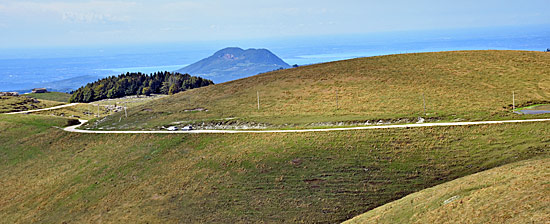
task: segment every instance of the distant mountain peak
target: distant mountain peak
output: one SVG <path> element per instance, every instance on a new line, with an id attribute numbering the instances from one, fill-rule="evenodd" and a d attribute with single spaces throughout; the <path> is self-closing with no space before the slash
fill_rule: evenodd
<path id="1" fill-rule="evenodd" d="M 178 72 L 207 77 L 217 83 L 233 80 L 250 76 L 283 68 L 291 68 L 288 64 L 270 51 L 266 49 L 250 49 L 244 50 L 238 47 L 227 47 L 216 52 L 211 56 L 176 71 Z"/>
<path id="2" fill-rule="evenodd" d="M 228 47 L 223 49 L 222 49 L 216 52 L 214 55 L 230 53 L 236 53 L 234 52 L 239 53 L 244 51 L 246 51 L 241 48 L 237 47 Z"/>
<path id="3" fill-rule="evenodd" d="M 212 56 L 219 57 L 225 57 L 225 55 L 229 55 L 242 54 L 243 51 L 244 53 L 244 50 L 240 48 L 236 47 L 229 47 L 220 50 L 213 54 L 215 55 Z"/>

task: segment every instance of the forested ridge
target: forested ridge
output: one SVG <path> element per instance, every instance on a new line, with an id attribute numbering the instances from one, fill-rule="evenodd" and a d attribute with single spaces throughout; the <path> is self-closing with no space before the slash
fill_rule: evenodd
<path id="1" fill-rule="evenodd" d="M 127 73 L 116 76 L 112 76 L 105 78 L 99 80 L 82 87 L 73 92 L 69 102 L 81 102 L 85 103 L 104 99 L 124 97 L 130 95 L 170 94 L 173 94 L 190 89 L 207 86 L 214 83 L 210 80 L 187 74 L 176 73 L 166 72 L 157 72 L 152 74 L 136 73 Z"/>

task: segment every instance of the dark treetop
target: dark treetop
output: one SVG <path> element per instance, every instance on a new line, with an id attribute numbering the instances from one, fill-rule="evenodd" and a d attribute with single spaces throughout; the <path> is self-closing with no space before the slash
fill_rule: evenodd
<path id="1" fill-rule="evenodd" d="M 130 95 L 173 94 L 190 89 L 206 86 L 214 84 L 211 80 L 205 79 L 187 74 L 167 72 L 158 72 L 153 74 L 133 73 L 129 73 L 108 77 L 86 85 L 76 90 L 72 95 L 69 102 L 90 102 L 110 98 L 117 98 Z"/>

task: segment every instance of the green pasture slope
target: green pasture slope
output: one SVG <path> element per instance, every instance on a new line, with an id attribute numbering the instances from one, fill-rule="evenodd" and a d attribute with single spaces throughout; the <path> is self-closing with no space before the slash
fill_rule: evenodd
<path id="1" fill-rule="evenodd" d="M 380 120 L 395 122 L 416 122 L 419 116 L 430 120 L 453 121 L 496 120 L 548 117 L 550 115 L 520 115 L 512 113 L 512 92 L 515 92 L 516 104 L 520 107 L 550 101 L 550 54 L 543 52 L 515 51 L 457 51 L 453 52 L 418 53 L 363 58 L 319 64 L 271 72 L 243 79 L 187 91 L 130 109 L 128 113 L 129 117 L 121 119 L 124 114 L 114 114 L 96 127 L 114 129 L 152 129 L 178 122 L 185 124 L 199 124 L 203 123 L 222 124 L 244 123 L 249 124 L 266 124 L 277 128 L 299 126 L 330 126 L 340 122 L 376 122 Z M 206 111 L 192 111 L 197 108 L 204 108 Z M 258 94 L 260 99 L 260 109 L 258 110 Z M 424 101 L 426 106 L 426 113 L 424 113 Z"/>
<path id="2" fill-rule="evenodd" d="M 45 93 L 33 93 L 25 94 L 25 96 L 28 96 L 37 99 L 41 99 L 46 100 L 59 102 L 68 103 L 69 99 L 71 96 L 71 94 L 59 92 L 49 92 Z"/>
<path id="3" fill-rule="evenodd" d="M 346 222 L 345 224 L 372 223 L 550 223 L 550 208 L 548 204 L 550 197 L 550 158 L 546 158 L 527 160 L 506 165 L 454 180 L 407 196 L 401 199 L 379 207 Z"/>
<path id="4" fill-rule="evenodd" d="M 56 128 L 65 125 L 66 119 L 28 115 L 0 115 L 0 191 L 0 216 L 3 223 L 19 223 L 40 222 L 45 223 L 134 222 L 165 223 L 255 223 L 259 222 L 282 223 L 330 223 L 341 222 L 417 191 L 461 177 L 510 163 L 535 158 L 549 158 L 550 126 L 548 122 L 516 124 L 381 130 L 345 131 L 318 133 L 210 134 L 186 134 L 182 135 L 120 134 L 105 135 L 68 133 Z"/>
<path id="5" fill-rule="evenodd" d="M 29 98 L 22 96 L 0 96 L 0 113 L 7 113 L 12 112 L 32 110 L 46 108 L 60 105 L 64 104 L 59 102 L 46 100 L 38 100 Z"/>
<path id="6" fill-rule="evenodd" d="M 550 122 L 491 125 L 325 132 L 318 133 L 196 134 L 82 134 L 65 132 L 59 128 L 68 122 L 61 118 L 31 115 L 0 115 L 0 205 L 0 223 L 63 223 L 120 222 L 179 223 L 334 223 L 344 221 L 415 192 L 496 167 L 527 160 L 538 161 L 550 158 Z M 97 127 L 121 129 L 155 128 L 175 122 L 240 122 L 302 127 L 320 123 L 389 120 L 413 120 L 420 116 L 437 120 L 490 120 L 547 117 L 548 115 L 518 115 L 511 112 L 512 90 L 516 93 L 517 106 L 543 103 L 550 98 L 550 53 L 520 51 L 459 51 L 381 56 L 320 64 L 267 73 L 239 80 L 187 91 L 139 105 L 128 110 L 128 118 L 121 119 L 121 113 L 106 117 Z M 259 92 L 261 108 L 256 107 Z M 426 102 L 426 115 L 423 110 L 423 97 Z"/>

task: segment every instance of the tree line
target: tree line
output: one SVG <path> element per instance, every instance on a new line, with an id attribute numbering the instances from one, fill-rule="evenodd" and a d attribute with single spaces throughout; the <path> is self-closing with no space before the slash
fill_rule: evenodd
<path id="1" fill-rule="evenodd" d="M 157 72 L 152 74 L 134 73 L 129 73 L 107 77 L 81 87 L 73 92 L 69 102 L 80 102 L 85 103 L 105 99 L 109 99 L 122 97 L 130 95 L 172 94 L 191 89 L 215 84 L 210 80 L 187 74 L 174 73 L 165 71 L 166 72 Z"/>

